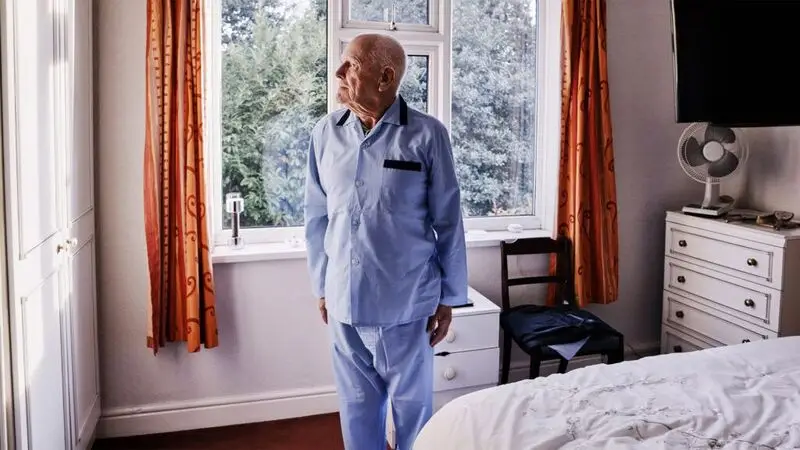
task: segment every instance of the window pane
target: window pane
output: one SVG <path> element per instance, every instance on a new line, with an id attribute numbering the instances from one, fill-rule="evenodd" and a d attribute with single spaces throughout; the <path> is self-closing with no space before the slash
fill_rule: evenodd
<path id="1" fill-rule="evenodd" d="M 224 195 L 230 192 L 240 192 L 245 202 L 245 209 L 241 217 L 243 227 L 298 226 L 303 222 L 302 198 L 307 150 L 310 132 L 316 122 L 327 113 L 326 0 L 221 0 L 222 14 L 222 88 L 221 101 L 223 202 L 220 206 L 224 212 Z M 223 227 L 230 228 L 229 218 L 224 214 Z"/>
<path id="2" fill-rule="evenodd" d="M 423 112 L 428 112 L 428 95 L 429 57 L 424 55 L 408 55 L 406 74 L 399 92 L 411 107 Z"/>
<path id="3" fill-rule="evenodd" d="M 399 24 L 414 24 L 429 25 L 429 9 L 428 0 L 404 0 L 400 1 L 394 0 L 350 0 L 350 18 L 353 20 L 375 22 L 390 22 L 393 20 Z"/>
<path id="4" fill-rule="evenodd" d="M 533 185 L 535 145 L 535 98 L 536 0 L 515 0 L 500 2 L 492 0 L 454 0 L 452 96 L 452 137 L 459 178 L 463 192 L 463 207 L 465 216 L 533 215 Z"/>

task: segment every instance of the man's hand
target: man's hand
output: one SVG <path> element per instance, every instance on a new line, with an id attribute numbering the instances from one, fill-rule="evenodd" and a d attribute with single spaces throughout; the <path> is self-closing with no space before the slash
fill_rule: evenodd
<path id="1" fill-rule="evenodd" d="M 427 331 L 431 334 L 430 339 L 430 345 L 433 347 L 443 340 L 449 329 L 452 319 L 452 308 L 449 306 L 439 305 L 434 315 L 428 319 Z"/>
<path id="2" fill-rule="evenodd" d="M 319 300 L 319 309 L 322 317 L 323 323 L 328 324 L 326 304 L 325 299 L 324 297 Z"/>

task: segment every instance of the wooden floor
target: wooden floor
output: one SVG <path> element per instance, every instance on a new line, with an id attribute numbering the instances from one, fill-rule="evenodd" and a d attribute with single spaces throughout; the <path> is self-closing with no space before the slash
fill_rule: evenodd
<path id="1" fill-rule="evenodd" d="M 155 435 L 98 440 L 91 450 L 240 450 L 344 450 L 338 414 L 325 415 L 271 422 L 249 424 Z"/>

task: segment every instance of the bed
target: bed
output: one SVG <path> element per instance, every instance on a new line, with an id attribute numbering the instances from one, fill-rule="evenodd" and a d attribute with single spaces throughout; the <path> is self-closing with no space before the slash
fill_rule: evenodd
<path id="1" fill-rule="evenodd" d="M 784 337 L 687 353 L 664 354 L 611 365 L 599 364 L 560 374 L 493 387 L 457 398 L 444 406 L 431 418 L 418 437 L 413 450 L 510 450 L 604 448 L 609 449 L 687 449 L 691 448 L 766 449 L 800 448 L 800 337 Z"/>

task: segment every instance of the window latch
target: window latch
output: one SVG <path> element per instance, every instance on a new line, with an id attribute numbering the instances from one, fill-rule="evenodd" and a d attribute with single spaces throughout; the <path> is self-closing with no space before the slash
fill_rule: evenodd
<path id="1" fill-rule="evenodd" d="M 397 31 L 396 18 L 396 6 L 393 1 L 391 12 L 391 20 L 388 20 L 388 16 L 384 18 L 389 22 L 389 27 L 387 28 L 391 31 Z"/>

